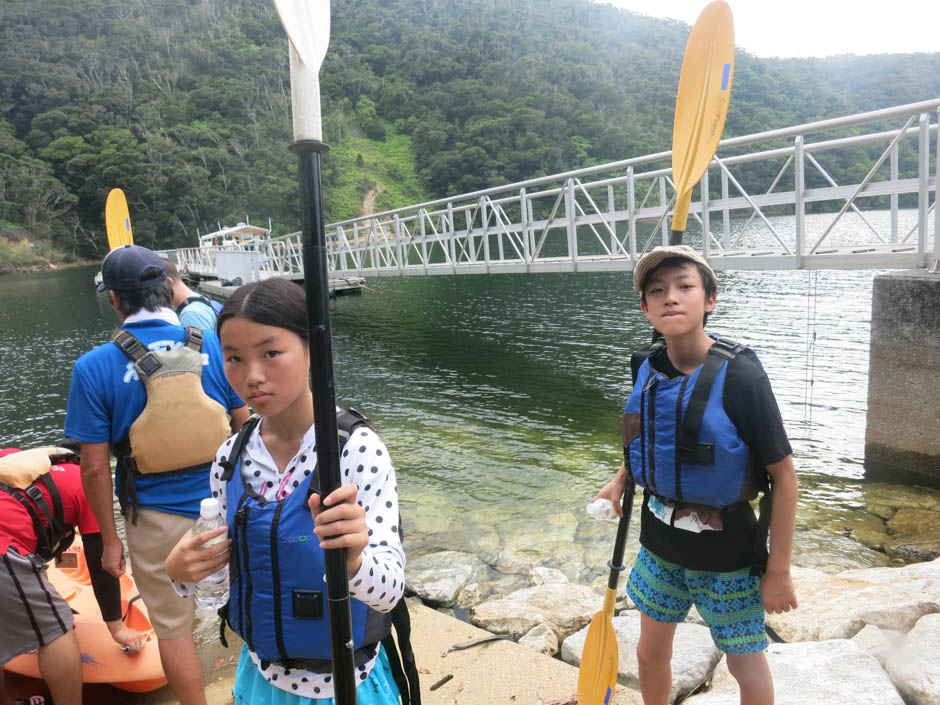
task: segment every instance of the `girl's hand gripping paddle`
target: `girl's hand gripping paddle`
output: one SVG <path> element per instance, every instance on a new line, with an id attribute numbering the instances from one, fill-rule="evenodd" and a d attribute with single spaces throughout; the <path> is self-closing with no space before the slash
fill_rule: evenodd
<path id="1" fill-rule="evenodd" d="M 734 39 L 733 20 L 729 6 L 724 0 L 716 0 L 706 6 L 698 18 L 690 33 L 681 70 L 675 110 L 672 155 L 673 178 L 677 194 L 670 234 L 670 245 L 680 245 L 685 230 L 693 187 L 703 176 L 715 153 L 720 140 L 730 100 L 734 61 Z"/>
<path id="2" fill-rule="evenodd" d="M 623 514 L 618 524 L 613 557 L 609 564 L 611 569 L 602 609 L 592 618 L 586 637 L 579 670 L 578 685 L 578 705 L 608 705 L 616 686 L 619 667 L 619 654 L 618 645 L 612 622 L 620 573 L 624 570 L 623 557 L 632 510 L 635 487 L 631 477 L 627 476 L 628 485 L 623 497 Z"/>

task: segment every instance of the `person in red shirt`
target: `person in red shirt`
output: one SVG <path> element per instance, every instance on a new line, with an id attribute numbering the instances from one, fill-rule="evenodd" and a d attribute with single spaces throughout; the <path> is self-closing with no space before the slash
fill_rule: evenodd
<path id="1" fill-rule="evenodd" d="M 38 650 L 39 669 L 56 705 L 80 705 L 82 698 L 82 669 L 80 648 L 74 632 L 71 609 L 49 581 L 46 572 L 48 562 L 37 553 L 39 538 L 30 511 L 8 491 L 0 491 L 0 621 L 3 637 L 0 641 L 0 705 L 14 705 L 18 702 L 7 695 L 2 667 L 15 657 L 32 650 Z M 122 624 L 120 582 L 101 568 L 101 559 L 103 547 L 100 530 L 83 491 L 79 464 L 64 462 L 52 466 L 48 474 L 61 498 L 63 521 L 71 527 L 77 527 L 82 535 L 92 586 L 103 617 L 115 642 L 133 653 L 139 652 L 143 645 L 142 635 Z M 36 482 L 49 508 L 54 506 L 52 497 L 42 482 Z M 19 451 L 17 449 L 1 449 L 0 458 Z M 41 509 L 37 513 L 45 528 L 49 523 Z M 37 702 L 37 697 L 24 701 L 31 703 Z"/>

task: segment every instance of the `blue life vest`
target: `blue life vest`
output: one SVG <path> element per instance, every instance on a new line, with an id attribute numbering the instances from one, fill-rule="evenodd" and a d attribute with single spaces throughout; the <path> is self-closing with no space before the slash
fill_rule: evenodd
<path id="1" fill-rule="evenodd" d="M 761 488 L 751 454 L 723 407 L 723 391 L 729 361 L 746 349 L 741 345 L 717 338 L 705 363 L 692 373 L 671 379 L 652 369 L 648 358 L 640 365 L 624 413 L 624 454 L 634 481 L 655 495 L 671 501 L 724 509 L 756 498 Z"/>
<path id="2" fill-rule="evenodd" d="M 314 670 L 329 670 L 331 654 L 324 555 L 314 531 L 314 522 L 307 505 L 308 489 L 317 472 L 310 474 L 287 496 L 279 500 L 266 500 L 244 483 L 241 474 L 240 450 L 257 421 L 249 420 L 232 447 L 233 470 L 222 475 L 227 481 L 227 523 L 233 544 L 230 565 L 230 596 L 225 617 L 232 628 L 262 661 L 290 662 Z M 365 663 L 375 652 L 362 647 L 375 645 L 390 633 L 391 615 L 373 610 L 364 603 L 351 597 L 350 608 L 357 666 Z M 321 660 L 323 664 L 303 663 Z"/>

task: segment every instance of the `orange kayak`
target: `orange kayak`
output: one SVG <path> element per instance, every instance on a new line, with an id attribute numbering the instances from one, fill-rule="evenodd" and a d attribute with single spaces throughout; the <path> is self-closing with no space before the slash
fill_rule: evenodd
<path id="1" fill-rule="evenodd" d="M 148 692 L 163 686 L 167 681 L 162 668 L 157 642 L 143 601 L 136 598 L 138 593 L 129 570 L 120 579 L 123 612 L 126 626 L 143 634 L 147 641 L 139 654 L 125 654 L 120 647 L 111 637 L 95 599 L 80 537 L 77 536 L 72 546 L 64 553 L 58 566 L 49 565 L 48 579 L 68 603 L 73 613 L 76 633 L 82 655 L 84 683 L 106 683 L 129 692 Z M 26 653 L 12 660 L 4 667 L 11 672 L 34 678 L 41 678 L 36 653 Z"/>

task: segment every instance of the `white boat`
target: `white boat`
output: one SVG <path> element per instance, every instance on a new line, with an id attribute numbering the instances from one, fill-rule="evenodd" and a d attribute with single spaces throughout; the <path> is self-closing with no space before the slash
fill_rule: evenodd
<path id="1" fill-rule="evenodd" d="M 270 235 L 270 228 L 264 228 L 244 223 L 240 223 L 236 225 L 199 236 L 199 247 L 202 249 L 224 247 L 233 247 L 248 249 L 251 244 L 265 239 Z"/>

